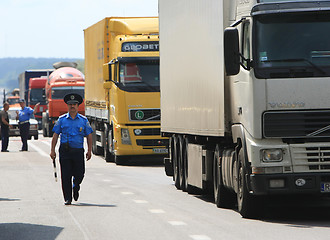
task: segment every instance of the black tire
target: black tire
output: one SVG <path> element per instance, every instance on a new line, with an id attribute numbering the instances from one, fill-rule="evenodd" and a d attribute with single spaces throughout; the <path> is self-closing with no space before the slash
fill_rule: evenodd
<path id="1" fill-rule="evenodd" d="M 178 139 L 178 145 L 179 143 L 178 152 L 178 156 L 179 178 L 179 185 L 181 190 L 186 191 L 184 188 L 184 172 L 183 159 L 184 145 L 184 141 L 182 136 L 179 136 Z"/>
<path id="2" fill-rule="evenodd" d="M 47 136 L 46 121 L 46 113 L 43 113 L 42 116 L 42 127 L 43 137 L 49 137 Z"/>
<path id="3" fill-rule="evenodd" d="M 38 140 L 38 135 L 34 135 L 34 140 Z"/>
<path id="4" fill-rule="evenodd" d="M 42 124 L 42 129 L 43 137 L 47 137 L 47 134 L 45 126 Z"/>
<path id="5" fill-rule="evenodd" d="M 247 171 L 244 165 L 244 156 L 243 149 L 240 149 L 238 156 L 237 169 L 237 198 L 238 212 L 241 214 L 243 218 L 247 218 L 254 219 L 259 217 L 261 212 L 262 206 L 262 202 L 260 198 L 249 193 L 246 178 Z"/>
<path id="6" fill-rule="evenodd" d="M 180 172 L 179 174 L 180 169 L 179 164 L 180 166 L 179 159 L 179 142 L 178 137 L 174 136 L 173 137 L 173 167 L 174 173 L 173 178 L 175 186 L 179 191 L 181 188 L 180 181 L 181 183 L 180 176 Z"/>
<path id="7" fill-rule="evenodd" d="M 106 123 L 104 132 L 105 136 L 104 141 L 105 141 L 103 145 L 104 147 L 104 157 L 107 163 L 108 162 L 114 162 L 115 160 L 115 156 L 113 155 L 113 143 L 112 128 L 109 129 L 109 127 Z M 111 153 L 109 150 L 109 149 L 112 149 Z"/>
<path id="8" fill-rule="evenodd" d="M 192 192 L 192 188 L 189 186 L 188 181 L 188 156 L 187 152 L 188 146 L 188 139 L 186 138 L 182 138 L 182 145 L 181 143 L 182 151 L 182 171 L 182 190 L 187 192 L 190 193 Z"/>
<path id="9" fill-rule="evenodd" d="M 52 132 L 53 126 L 54 125 L 50 124 L 49 123 L 47 131 L 47 135 L 48 137 L 52 137 L 53 135 L 53 130 Z"/>
<path id="10" fill-rule="evenodd" d="M 221 162 L 221 150 L 219 145 L 217 143 L 214 154 L 213 167 L 213 184 L 214 200 L 217 207 L 226 208 L 233 208 L 235 204 L 235 194 L 225 187 L 223 183 L 222 171 Z"/>
<path id="11" fill-rule="evenodd" d="M 92 131 L 93 129 L 92 138 L 92 153 L 95 155 L 99 155 L 97 154 L 96 139 L 96 127 L 94 122 L 92 122 L 91 125 Z"/>

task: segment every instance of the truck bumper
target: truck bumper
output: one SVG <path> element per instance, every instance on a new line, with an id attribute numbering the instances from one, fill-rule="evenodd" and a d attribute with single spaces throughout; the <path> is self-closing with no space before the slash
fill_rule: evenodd
<path id="1" fill-rule="evenodd" d="M 160 133 L 160 126 L 145 126 L 141 127 L 133 126 L 126 126 L 122 125 L 122 126 L 117 125 L 116 130 L 117 131 L 115 135 L 116 137 L 115 150 L 115 154 L 119 156 L 140 155 L 152 155 L 167 156 L 168 152 L 168 138 L 157 135 L 149 134 L 151 135 L 143 135 L 143 133 L 150 131 L 157 130 L 157 128 Z M 125 128 L 129 130 L 130 139 L 132 144 L 122 144 L 121 137 L 121 128 Z M 139 129 L 140 135 L 135 134 L 137 128 Z"/>
<path id="2" fill-rule="evenodd" d="M 292 174 L 260 174 L 250 175 L 250 189 L 255 195 L 288 194 L 330 194 L 330 173 L 296 173 Z"/>

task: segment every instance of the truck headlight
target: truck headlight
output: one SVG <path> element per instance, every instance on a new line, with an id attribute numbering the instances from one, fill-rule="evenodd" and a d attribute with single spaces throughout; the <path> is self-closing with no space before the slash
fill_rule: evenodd
<path id="1" fill-rule="evenodd" d="M 121 131 L 121 138 L 122 144 L 129 145 L 131 145 L 131 138 L 130 140 L 129 130 L 124 128 L 122 128 Z"/>
<path id="2" fill-rule="evenodd" d="M 266 149 L 262 150 L 262 160 L 265 162 L 279 162 L 283 160 L 283 150 L 281 149 Z"/>

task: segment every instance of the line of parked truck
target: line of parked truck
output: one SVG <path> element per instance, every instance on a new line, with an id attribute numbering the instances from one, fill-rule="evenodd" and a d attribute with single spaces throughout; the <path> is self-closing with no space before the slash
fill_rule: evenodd
<path id="1" fill-rule="evenodd" d="M 265 203 L 264 196 L 310 194 L 317 196 L 327 196 L 330 192 L 330 112 L 329 108 L 330 46 L 324 31 L 330 24 L 330 1 L 284 0 L 159 0 L 159 22 L 157 17 L 129 18 L 114 17 L 106 18 L 84 30 L 85 46 L 85 79 L 74 81 L 66 76 L 52 80 L 52 72 L 47 70 L 45 86 L 46 106 L 42 110 L 42 126 L 45 136 L 50 136 L 54 121 L 64 110 L 54 110 L 57 105 L 55 98 L 60 99 L 63 95 L 56 92 L 59 87 L 78 86 L 85 87 L 84 109 L 93 129 L 93 153 L 103 155 L 106 161 L 113 161 L 119 164 L 125 163 L 130 156 L 165 156 L 165 173 L 173 178 L 176 188 L 193 193 L 197 189 L 212 191 L 217 207 L 231 207 L 237 205 L 241 216 L 250 218 L 258 216 Z"/>

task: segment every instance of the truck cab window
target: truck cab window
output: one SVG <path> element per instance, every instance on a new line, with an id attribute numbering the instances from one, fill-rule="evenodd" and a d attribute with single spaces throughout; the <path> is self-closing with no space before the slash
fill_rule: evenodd
<path id="1" fill-rule="evenodd" d="M 247 21 L 243 23 L 242 34 L 242 53 L 240 53 L 244 56 L 241 59 L 242 62 L 245 67 L 248 67 L 248 62 L 245 60 L 250 59 L 250 23 L 251 22 Z"/>

